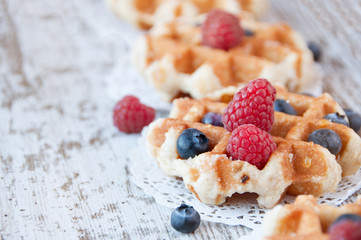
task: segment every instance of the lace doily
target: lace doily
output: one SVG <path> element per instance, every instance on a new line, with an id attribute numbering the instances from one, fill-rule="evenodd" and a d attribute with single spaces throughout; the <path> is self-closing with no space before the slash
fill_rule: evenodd
<path id="1" fill-rule="evenodd" d="M 159 168 L 155 160 L 148 152 L 146 146 L 146 137 L 148 128 L 145 128 L 142 133 L 139 139 L 138 146 L 130 152 L 129 159 L 130 157 L 129 169 L 132 176 L 132 181 L 141 188 L 148 194 L 154 197 L 159 204 L 172 208 L 178 207 L 181 203 L 185 203 L 191 205 L 200 213 L 202 220 L 206 221 L 217 222 L 233 225 L 243 225 L 252 229 L 258 228 L 262 224 L 264 215 L 268 209 L 259 208 L 256 200 L 257 194 L 241 194 L 235 195 L 228 199 L 226 203 L 218 206 L 209 206 L 204 204 L 197 200 L 191 192 L 186 188 L 181 180 L 166 176 Z M 324 203 L 335 206 L 339 205 L 355 192 L 361 187 L 361 171 L 358 171 L 355 175 L 345 178 L 342 180 L 336 193 L 331 193 L 320 196 L 319 203 Z M 287 196 L 283 199 L 281 204 L 293 202 L 295 197 Z"/>

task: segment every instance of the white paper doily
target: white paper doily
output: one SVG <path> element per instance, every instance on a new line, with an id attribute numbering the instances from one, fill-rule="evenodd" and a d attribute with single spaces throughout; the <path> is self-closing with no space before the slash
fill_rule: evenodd
<path id="1" fill-rule="evenodd" d="M 157 202 L 162 205 L 173 208 L 178 207 L 182 202 L 193 206 L 201 215 L 202 220 L 206 221 L 217 222 L 233 225 L 243 225 L 252 229 L 259 227 L 267 210 L 258 207 L 256 199 L 257 194 L 251 194 L 235 195 L 228 199 L 226 203 L 218 206 L 209 206 L 204 204 L 197 200 L 191 192 L 186 188 L 181 180 L 166 176 L 159 168 L 155 160 L 148 152 L 146 146 L 146 135 L 149 128 L 145 128 L 142 133 L 139 139 L 138 146 L 130 152 L 129 170 L 132 176 L 132 181 L 141 188 L 148 194 L 154 197 Z M 361 187 L 361 170 L 354 175 L 343 179 L 340 184 L 337 192 L 323 195 L 319 198 L 319 202 L 329 204 L 335 206 L 340 204 L 355 192 Z M 290 196 L 286 196 L 281 203 L 293 203 L 294 197 Z"/>

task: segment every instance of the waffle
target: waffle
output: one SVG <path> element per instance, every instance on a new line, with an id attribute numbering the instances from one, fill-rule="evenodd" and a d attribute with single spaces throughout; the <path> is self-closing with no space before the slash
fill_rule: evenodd
<path id="1" fill-rule="evenodd" d="M 260 206 L 268 208 L 274 206 L 286 192 L 291 195 L 310 194 L 317 196 L 323 193 L 335 191 L 342 176 L 347 176 L 356 172 L 361 164 L 361 139 L 353 130 L 343 125 L 334 123 L 321 118 L 329 113 L 338 112 L 343 112 L 339 105 L 326 93 L 317 98 L 291 93 L 278 87 L 277 98 L 287 99 L 300 116 L 293 116 L 279 112 L 275 112 L 275 121 L 271 133 L 277 146 L 264 169 L 259 170 L 254 166 L 243 161 L 233 161 L 226 155 L 226 148 L 230 134 L 225 128 L 200 123 L 202 116 L 208 112 L 215 112 L 222 113 L 226 107 L 225 103 L 185 98 L 176 99 L 173 103 L 173 108 L 168 119 L 160 119 L 151 124 L 148 139 L 148 146 L 152 154 L 156 159 L 161 169 L 168 175 L 182 178 L 187 188 L 202 202 L 209 204 L 221 204 L 234 193 L 252 192 L 259 194 L 258 201 Z M 210 141 L 212 150 L 187 160 L 180 159 L 176 149 L 176 143 L 179 135 L 185 128 L 196 128 L 205 134 Z M 330 128 L 339 134 L 343 145 L 340 153 L 335 156 L 322 146 L 306 141 L 308 134 L 319 128 Z"/>
<path id="2" fill-rule="evenodd" d="M 282 23 L 269 24 L 259 22 L 242 15 L 241 23 L 244 29 L 252 30 L 255 34 L 251 36 L 245 36 L 241 43 L 227 51 L 216 49 L 201 45 L 201 26 L 175 21 L 155 26 L 148 34 L 140 37 L 134 48 L 134 63 L 138 69 L 144 76 L 146 80 L 152 84 L 164 100 L 170 101 L 181 94 L 189 94 L 192 98 L 201 99 L 221 89 L 246 83 L 253 79 L 263 77 L 268 79 L 273 84 L 277 83 L 285 86 L 292 91 L 301 92 L 308 88 L 315 75 L 312 53 L 308 48 L 303 38 L 286 24 Z"/>
<path id="3" fill-rule="evenodd" d="M 328 240 L 329 238 L 327 233 L 327 229 L 336 218 L 344 214 L 349 213 L 356 214 L 361 216 L 361 197 L 359 196 L 356 202 L 345 205 L 338 208 L 326 205 L 321 205 L 317 204 L 316 199 L 312 196 L 307 195 L 297 196 L 295 203 L 276 207 L 266 214 L 263 228 L 263 232 L 265 236 L 264 240 L 309 240 L 313 239 Z"/>
<path id="4" fill-rule="evenodd" d="M 197 17 L 198 15 L 206 13 L 212 9 L 215 8 L 223 9 L 238 15 L 245 12 L 252 15 L 259 16 L 263 14 L 267 8 L 268 4 L 268 0 L 105 0 L 108 5 L 119 17 L 123 18 L 138 28 L 143 29 L 149 29 L 155 24 L 165 22 L 176 18 L 187 19 L 192 19 Z"/>
<path id="5" fill-rule="evenodd" d="M 345 115 L 344 111 L 339 105 L 328 93 L 324 93 L 318 97 L 314 97 L 305 95 L 288 92 L 285 88 L 276 86 L 277 92 L 277 99 L 283 99 L 293 106 L 297 113 L 297 116 L 275 111 L 275 120 L 271 131 L 271 135 L 288 139 L 306 141 L 308 136 L 312 131 L 323 128 L 328 128 L 335 131 L 340 137 L 342 142 L 342 146 L 341 151 L 335 156 L 342 169 L 342 177 L 354 174 L 358 170 L 361 165 L 361 138 L 350 128 L 340 124 L 333 123 L 322 118 L 328 114 L 337 112 L 341 115 Z M 197 100 L 186 98 L 180 98 L 173 101 L 174 106 L 168 117 L 198 122 L 200 122 L 204 114 L 211 112 L 223 113 L 228 104 L 218 102 L 214 102 L 206 99 L 201 100 Z"/>

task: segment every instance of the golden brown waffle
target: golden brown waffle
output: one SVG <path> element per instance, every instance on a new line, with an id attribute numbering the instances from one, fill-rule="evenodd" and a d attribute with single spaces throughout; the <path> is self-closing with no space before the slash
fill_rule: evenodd
<path id="1" fill-rule="evenodd" d="M 344 112 L 329 94 L 324 94 L 317 98 L 291 93 L 279 87 L 277 97 L 289 100 L 300 116 L 293 116 L 275 111 L 275 121 L 271 133 L 278 146 L 263 170 L 259 170 L 254 166 L 242 161 L 232 161 L 227 157 L 226 148 L 230 134 L 223 128 L 200 123 L 202 116 L 208 112 L 215 112 L 222 113 L 228 104 L 206 100 L 197 100 L 186 98 L 175 100 L 169 119 L 160 119 L 151 125 L 148 137 L 148 145 L 152 153 L 156 158 L 161 169 L 168 175 L 182 177 L 187 188 L 195 194 L 198 199 L 207 204 L 221 204 L 234 193 L 254 192 L 259 195 L 258 201 L 260 206 L 271 207 L 277 203 L 285 192 L 292 195 L 311 194 L 317 196 L 323 193 L 335 191 L 342 175 L 346 176 L 352 174 L 358 170 L 361 164 L 361 139 L 353 130 L 343 125 L 337 124 L 321 118 L 329 113 Z M 212 150 L 187 160 L 180 159 L 176 149 L 176 142 L 180 133 L 187 128 L 195 128 L 201 131 L 210 139 Z M 306 140 L 309 133 L 319 128 L 330 128 L 339 134 L 343 145 L 340 153 L 334 156 L 327 149 Z"/>
<path id="2" fill-rule="evenodd" d="M 263 228 L 265 237 L 264 240 L 299 240 L 330 239 L 327 233 L 327 229 L 336 218 L 344 214 L 349 213 L 356 214 L 361 216 L 361 197 L 359 197 L 355 203 L 351 203 L 340 207 L 334 207 L 326 205 L 318 205 L 314 196 L 302 195 L 297 197 L 295 203 L 282 206 L 278 206 L 266 214 Z"/>
<path id="3" fill-rule="evenodd" d="M 159 119 L 150 125 L 148 140 L 148 146 L 151 152 L 155 157 L 160 167 L 167 175 L 182 178 L 187 188 L 203 203 L 216 205 L 225 202 L 227 197 L 231 196 L 235 193 L 253 192 L 259 195 L 257 200 L 260 206 L 269 208 L 278 203 L 288 187 L 294 184 L 307 184 L 307 192 L 317 195 L 324 192 L 334 192 L 341 178 L 341 169 L 335 160 L 335 156 L 319 145 L 296 140 L 287 140 L 274 136 L 274 140 L 277 144 L 277 148 L 270 157 L 269 162 L 262 170 L 244 161 L 233 161 L 226 155 L 226 148 L 230 134 L 223 128 L 205 124 L 177 119 Z M 186 160 L 181 159 L 178 155 L 176 147 L 178 137 L 182 131 L 188 128 L 196 128 L 205 134 L 210 141 L 211 151 L 196 156 Z"/>
<path id="4" fill-rule="evenodd" d="M 164 99 L 170 101 L 181 93 L 185 93 L 196 99 L 200 99 L 221 89 L 231 86 L 237 86 L 242 83 L 246 83 L 253 79 L 261 77 L 267 78 L 270 82 L 280 84 L 293 91 L 303 91 L 314 78 L 314 70 L 312 54 L 301 36 L 284 23 L 268 24 L 255 21 L 243 16 L 241 23 L 244 28 L 254 32 L 254 36 L 245 36 L 241 43 L 227 51 L 216 49 L 201 45 L 201 28 L 197 25 L 176 21 L 156 26 L 147 34 L 141 37 L 134 48 L 134 63 L 147 80 L 151 83 Z"/>
<path id="5" fill-rule="evenodd" d="M 206 13 L 212 9 L 215 8 L 223 9 L 238 15 L 245 12 L 258 16 L 264 13 L 268 5 L 268 0 L 106 0 L 108 5 L 119 17 L 123 18 L 137 27 L 143 29 L 148 29 L 157 23 L 161 23 L 167 21 L 177 18 L 190 19 L 197 17 L 198 15 Z"/>
<path id="6" fill-rule="evenodd" d="M 341 124 L 337 124 L 322 118 L 330 113 L 338 113 L 345 115 L 343 110 L 335 100 L 328 94 L 324 93 L 318 97 L 315 97 L 299 94 L 289 92 L 284 88 L 276 86 L 277 92 L 276 99 L 283 99 L 290 103 L 294 108 L 298 114 L 297 116 L 275 111 L 275 120 L 271 131 L 271 135 L 288 139 L 306 141 L 308 136 L 312 131 L 323 128 L 327 128 L 335 131 L 340 136 L 342 143 L 341 151 L 336 155 L 336 159 L 342 168 L 342 176 L 348 176 L 353 174 L 358 170 L 361 165 L 361 139 L 352 129 Z M 201 100 L 197 100 L 186 98 L 182 98 L 174 100 L 174 105 L 169 117 L 193 121 L 200 122 L 203 116 L 208 112 L 212 112 L 223 113 L 228 104 L 210 101 L 205 99 Z"/>

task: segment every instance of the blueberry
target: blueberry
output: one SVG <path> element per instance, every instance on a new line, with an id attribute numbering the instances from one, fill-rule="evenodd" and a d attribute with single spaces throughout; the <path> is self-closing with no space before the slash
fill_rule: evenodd
<path id="1" fill-rule="evenodd" d="M 308 47 L 311 51 L 313 53 L 313 57 L 315 61 L 318 61 L 319 60 L 321 56 L 321 52 L 320 47 L 317 43 L 312 42 L 308 42 Z"/>
<path id="2" fill-rule="evenodd" d="M 196 129 L 192 128 L 188 128 L 183 131 L 179 136 L 177 142 L 177 149 L 178 153 L 182 159 L 187 159 L 189 158 L 205 152 L 209 150 L 209 141 L 207 137 L 200 131 Z"/>
<path id="3" fill-rule="evenodd" d="M 201 219 L 199 213 L 191 206 L 189 206 L 185 204 L 182 204 L 172 212 L 171 217 L 171 224 L 173 228 L 180 232 L 185 233 L 189 233 L 193 232 L 199 227 Z"/>
<path id="4" fill-rule="evenodd" d="M 283 112 L 292 115 L 297 115 L 297 113 L 293 107 L 286 101 L 282 99 L 276 99 L 274 103 L 274 110 L 279 112 Z"/>
<path id="5" fill-rule="evenodd" d="M 331 113 L 326 115 L 324 118 L 325 119 L 329 120 L 329 121 L 337 123 L 342 124 L 349 127 L 349 124 L 347 120 L 345 115 L 341 115 L 337 112 L 335 113 Z"/>
<path id="6" fill-rule="evenodd" d="M 208 113 L 204 115 L 202 119 L 202 123 L 209 124 L 213 124 L 211 125 L 223 127 L 222 118 L 222 114 L 218 113 L 208 112 Z"/>
<path id="7" fill-rule="evenodd" d="M 350 109 L 346 109 L 344 110 L 346 114 L 346 115 L 348 118 L 350 126 L 355 132 L 358 132 L 360 130 L 361 126 L 361 116 L 357 113 Z"/>
<path id="8" fill-rule="evenodd" d="M 314 131 L 310 134 L 309 135 L 307 141 L 309 142 L 311 141 L 324 147 L 328 149 L 331 153 L 335 155 L 338 154 L 341 149 L 342 145 L 341 139 L 338 134 L 334 131 L 329 129 L 320 129 Z"/>
<path id="9" fill-rule="evenodd" d="M 246 29 L 244 31 L 245 36 L 253 36 L 255 34 L 252 30 Z"/>

